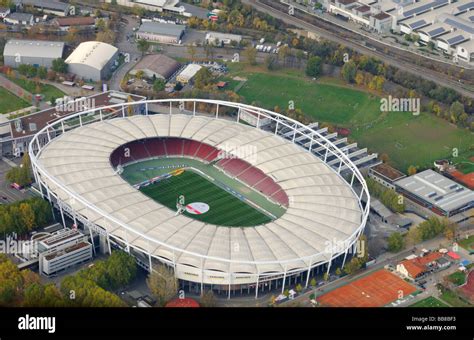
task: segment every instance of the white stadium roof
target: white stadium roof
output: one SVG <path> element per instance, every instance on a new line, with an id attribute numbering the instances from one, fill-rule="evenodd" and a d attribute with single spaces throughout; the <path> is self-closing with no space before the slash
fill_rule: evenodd
<path id="1" fill-rule="evenodd" d="M 79 45 L 70 56 L 66 59 L 66 63 L 71 64 L 83 64 L 89 66 L 98 70 L 102 70 L 105 65 L 113 58 L 118 51 L 116 47 L 106 43 L 95 41 L 90 41 L 88 42 L 84 42 Z"/>
<path id="2" fill-rule="evenodd" d="M 47 178 L 43 178 L 49 188 L 81 215 L 106 229 L 108 233 L 126 240 L 133 246 L 144 250 L 155 256 L 173 259 L 178 265 L 230 273 L 257 273 L 280 272 L 296 269 L 307 269 L 309 265 L 330 260 L 331 253 L 328 249 L 335 242 L 346 242 L 361 226 L 363 215 L 358 198 L 347 183 L 327 165 L 310 153 L 286 140 L 270 133 L 228 120 L 178 114 L 172 115 L 137 116 L 94 123 L 68 132 L 56 138 L 42 150 L 38 158 L 39 165 L 59 183 L 108 215 L 144 235 L 148 238 L 130 232 L 112 222 L 106 222 L 103 216 L 86 208 L 79 201 L 69 199 L 69 195 Z M 175 212 L 144 195 L 116 174 L 110 162 L 110 155 L 117 148 L 131 141 L 154 137 L 178 137 L 196 140 L 223 149 L 230 144 L 236 147 L 252 144 L 258 151 L 257 157 L 245 159 L 274 179 L 285 191 L 289 198 L 289 207 L 281 217 L 267 224 L 254 227 L 224 227 L 207 224 L 182 215 L 175 216 Z M 172 251 L 165 245 L 180 249 L 186 252 Z M 305 259 L 313 255 L 317 255 L 312 261 Z M 236 251 L 234 244 L 240 245 Z"/>

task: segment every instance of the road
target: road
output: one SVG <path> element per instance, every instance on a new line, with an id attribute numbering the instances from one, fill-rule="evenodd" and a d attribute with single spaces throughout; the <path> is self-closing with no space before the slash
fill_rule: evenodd
<path id="1" fill-rule="evenodd" d="M 314 294 L 318 296 L 340 287 L 368 274 L 384 268 L 385 265 L 390 264 L 395 265 L 406 257 L 412 254 L 414 249 L 419 250 L 426 248 L 427 249 L 438 249 L 442 243 L 448 243 L 444 236 L 441 236 L 434 239 L 423 242 L 419 244 L 414 248 L 409 249 L 396 254 L 386 253 L 383 255 L 378 257 L 376 263 L 368 268 L 354 275 L 346 276 L 334 281 L 328 283 L 320 288 L 309 291 L 297 297 L 293 300 L 283 302 L 280 306 L 290 305 L 291 304 L 296 303 L 303 306 L 310 307 L 309 295 Z M 452 269 L 440 272 L 438 276 L 432 277 L 431 284 L 433 287 L 436 280 L 440 277 L 449 274 Z M 454 264 L 451 268 L 456 268 Z M 412 303 L 416 300 L 411 300 Z"/>
<path id="2" fill-rule="evenodd" d="M 446 76 L 434 73 L 430 70 L 407 63 L 401 62 L 396 59 L 381 52 L 375 51 L 367 47 L 360 43 L 345 39 L 338 35 L 311 24 L 288 14 L 275 9 L 272 7 L 255 0 L 241 0 L 245 4 L 250 5 L 259 10 L 281 20 L 286 23 L 315 33 L 323 38 L 346 46 L 360 53 L 380 59 L 386 63 L 400 69 L 454 90 L 467 97 L 474 98 L 474 91 L 467 90 L 462 85 L 455 81 L 451 80 Z"/>
<path id="3" fill-rule="evenodd" d="M 138 50 L 133 38 L 133 28 L 139 26 L 139 20 L 131 16 L 124 16 L 125 22 L 121 22 L 118 37 L 118 41 L 116 45 L 120 52 L 127 56 L 128 60 L 117 69 L 114 73 L 110 81 L 110 89 L 112 90 L 121 91 L 121 83 L 126 74 L 134 67 L 141 58 L 141 54 Z"/>

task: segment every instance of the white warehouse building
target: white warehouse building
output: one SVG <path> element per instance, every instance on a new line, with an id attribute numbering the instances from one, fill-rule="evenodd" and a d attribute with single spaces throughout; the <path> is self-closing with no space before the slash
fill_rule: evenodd
<path id="1" fill-rule="evenodd" d="M 177 77 L 177 81 L 181 82 L 181 83 L 185 84 L 189 83 L 202 68 L 202 66 L 197 64 L 189 64 Z"/>
<path id="2" fill-rule="evenodd" d="M 86 80 L 99 81 L 107 78 L 111 74 L 119 55 L 119 50 L 113 46 L 102 42 L 92 41 L 88 41 L 80 44 L 66 60 L 66 62 L 69 66 L 69 72 L 73 73 Z"/>

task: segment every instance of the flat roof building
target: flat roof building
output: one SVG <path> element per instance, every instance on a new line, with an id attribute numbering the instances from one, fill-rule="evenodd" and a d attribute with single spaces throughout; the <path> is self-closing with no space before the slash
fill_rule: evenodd
<path id="1" fill-rule="evenodd" d="M 114 46 L 102 42 L 94 41 L 88 41 L 80 44 L 66 60 L 66 62 L 69 66 L 69 72 L 73 73 L 82 78 L 83 79 L 94 81 L 96 82 L 107 78 L 112 72 L 119 55 L 118 49 Z"/>
<path id="2" fill-rule="evenodd" d="M 146 55 L 133 69 L 129 74 L 134 75 L 139 71 L 143 71 L 146 78 L 152 79 L 154 77 L 161 79 L 167 80 L 175 74 L 179 69 L 181 64 L 176 61 L 162 54 L 157 54 L 153 55 Z"/>
<path id="3" fill-rule="evenodd" d="M 165 23 L 153 22 L 144 22 L 140 27 L 136 34 L 137 38 L 161 43 L 176 44 L 180 42 L 185 33 L 186 26 L 182 25 Z"/>
<path id="4" fill-rule="evenodd" d="M 88 237 L 76 229 L 72 229 L 64 228 L 46 237 L 42 237 L 37 241 L 38 243 L 39 263 L 40 273 L 49 276 L 75 265 L 88 261 L 93 258 L 93 250 L 92 244 L 88 242 Z"/>
<path id="5" fill-rule="evenodd" d="M 4 22 L 8 24 L 15 25 L 33 26 L 34 24 L 34 17 L 32 14 L 26 13 L 15 12 L 9 14 L 4 18 Z"/>
<path id="6" fill-rule="evenodd" d="M 397 190 L 408 198 L 442 216 L 450 217 L 461 213 L 468 210 L 474 206 L 474 192 L 463 186 L 451 180 L 432 170 L 427 170 L 423 172 L 396 182 Z"/>
<path id="7" fill-rule="evenodd" d="M 182 15 L 185 15 L 185 7 L 180 5 L 180 0 L 116 0 L 117 4 L 123 6 L 129 7 L 133 7 L 137 6 L 151 11 L 166 12 L 170 12 Z M 107 3 L 111 3 L 113 0 L 106 0 Z"/>
<path id="8" fill-rule="evenodd" d="M 23 8 L 26 6 L 31 6 L 37 10 L 42 12 L 59 16 L 67 16 L 74 13 L 75 9 L 74 6 L 64 3 L 58 1 L 50 0 L 16 0 L 18 7 Z"/>
<path id="9" fill-rule="evenodd" d="M 208 32 L 206 35 L 205 40 L 207 44 L 213 44 L 217 46 L 222 45 L 230 45 L 233 41 L 237 43 L 238 45 L 242 41 L 242 37 L 241 35 L 231 34 L 216 32 Z"/>
<path id="10" fill-rule="evenodd" d="M 189 64 L 177 77 L 177 81 L 182 82 L 180 83 L 186 84 L 190 82 L 194 77 L 202 68 L 202 66 L 197 64 Z"/>
<path id="11" fill-rule="evenodd" d="M 29 40 L 22 40 L 12 39 L 7 41 L 3 53 L 5 65 L 15 68 L 22 64 L 27 64 L 37 66 L 43 66 L 48 68 L 52 67 L 52 62 L 56 59 L 62 58 L 63 56 L 65 44 L 63 42 L 51 41 Z"/>
<path id="12" fill-rule="evenodd" d="M 369 169 L 369 177 L 373 179 L 377 182 L 391 189 L 395 190 L 395 186 L 394 183 L 399 180 L 406 177 L 406 175 L 398 170 L 385 163 L 381 163 Z"/>

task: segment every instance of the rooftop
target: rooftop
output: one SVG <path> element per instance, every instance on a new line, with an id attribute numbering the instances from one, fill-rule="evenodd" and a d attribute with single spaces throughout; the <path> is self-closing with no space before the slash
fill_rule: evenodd
<path id="1" fill-rule="evenodd" d="M 172 76 L 176 72 L 180 65 L 177 61 L 162 54 L 156 54 L 154 55 L 146 55 L 134 68 L 134 70 L 149 70 L 155 73 L 162 75 L 166 79 Z"/>
<path id="2" fill-rule="evenodd" d="M 80 44 L 74 51 L 66 60 L 66 64 L 84 64 L 94 68 L 100 70 L 115 56 L 118 51 L 116 47 L 109 44 L 97 41 L 88 41 Z"/>
<path id="3" fill-rule="evenodd" d="M 373 171 L 379 174 L 393 182 L 403 178 L 407 176 L 406 175 L 398 170 L 385 163 L 382 163 L 370 169 Z"/>
<path id="4" fill-rule="evenodd" d="M 63 54 L 65 43 L 56 41 L 27 40 L 12 39 L 7 41 L 4 50 L 4 56 L 14 56 L 19 55 L 23 57 L 38 57 L 55 59 L 57 58 L 61 58 Z"/>
<path id="5" fill-rule="evenodd" d="M 145 33 L 149 33 L 170 36 L 177 37 L 181 36 L 184 31 L 186 27 L 183 25 L 172 24 L 155 22 L 145 22 L 139 28 L 138 32 Z"/>
<path id="6" fill-rule="evenodd" d="M 404 179 L 397 181 L 396 185 L 423 200 L 445 211 L 452 211 L 474 202 L 474 192 L 451 180 L 432 170 L 426 170 L 426 171 Z"/>

